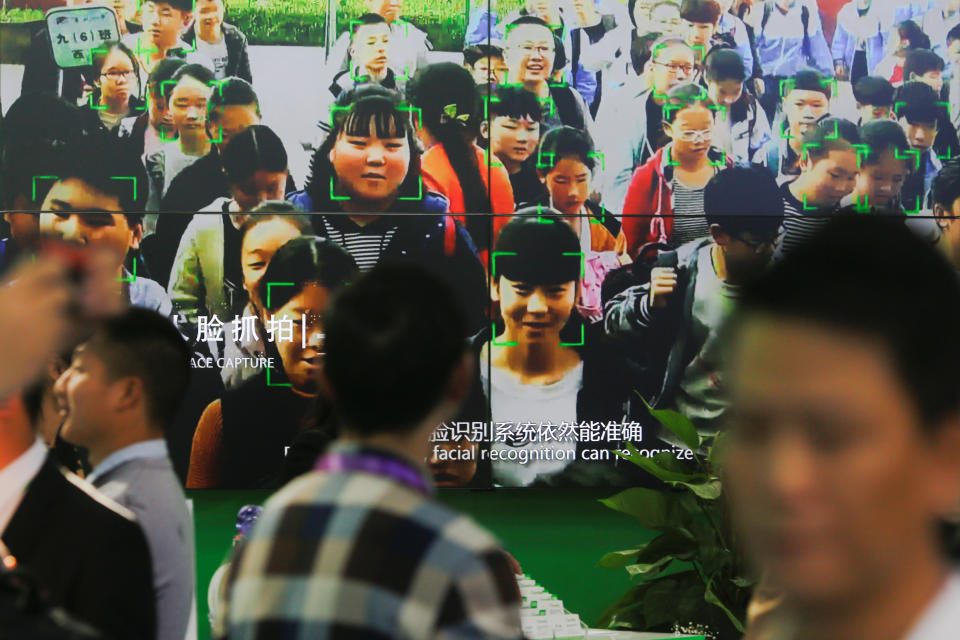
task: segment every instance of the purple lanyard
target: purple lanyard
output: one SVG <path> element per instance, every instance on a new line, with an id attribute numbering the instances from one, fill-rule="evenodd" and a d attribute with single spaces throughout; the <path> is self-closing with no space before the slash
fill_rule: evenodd
<path id="1" fill-rule="evenodd" d="M 389 477 L 427 495 L 432 494 L 432 488 L 421 473 L 414 469 L 408 464 L 388 455 L 366 450 L 355 452 L 330 452 L 321 457 L 315 465 L 314 470 L 335 473 L 347 471 L 360 471 Z"/>

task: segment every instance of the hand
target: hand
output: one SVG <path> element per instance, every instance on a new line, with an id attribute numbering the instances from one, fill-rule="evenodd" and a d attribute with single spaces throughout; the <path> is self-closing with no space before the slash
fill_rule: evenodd
<path id="1" fill-rule="evenodd" d="M 845 62 L 839 60 L 835 62 L 835 76 L 838 81 L 843 81 L 848 79 L 847 67 Z"/>
<path id="2" fill-rule="evenodd" d="M 676 269 L 669 267 L 656 267 L 651 270 L 650 295 L 650 307 L 665 307 L 667 303 L 667 298 L 677 289 L 677 276 Z"/>
<path id="3" fill-rule="evenodd" d="M 758 98 L 764 94 L 765 90 L 765 84 L 762 78 L 755 78 L 753 81 L 754 90 L 755 94 Z"/>

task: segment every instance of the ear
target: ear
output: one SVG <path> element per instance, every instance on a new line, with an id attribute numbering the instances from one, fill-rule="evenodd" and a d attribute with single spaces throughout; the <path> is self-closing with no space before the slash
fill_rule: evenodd
<path id="1" fill-rule="evenodd" d="M 140 245 L 143 235 L 143 223 L 138 223 L 131 228 L 132 234 L 130 245 L 130 249 L 139 249 Z"/>
<path id="2" fill-rule="evenodd" d="M 711 224 L 709 228 L 710 235 L 713 240 L 718 246 L 725 247 L 730 244 L 732 237 L 717 224 Z"/>
<path id="3" fill-rule="evenodd" d="M 495 278 L 491 275 L 490 282 L 490 290 L 491 300 L 494 302 L 500 302 L 499 278 Z"/>
<path id="4" fill-rule="evenodd" d="M 484 139 L 489 139 L 489 121 L 486 119 L 480 121 L 479 133 L 480 137 Z"/>
<path id="5" fill-rule="evenodd" d="M 662 129 L 665 134 L 673 140 L 672 124 L 663 121 L 662 125 Z"/>
<path id="6" fill-rule="evenodd" d="M 116 411 L 128 411 L 137 408 L 138 405 L 145 404 L 146 400 L 143 387 L 143 382 L 140 378 L 133 376 L 126 376 L 115 381 L 111 386 L 110 394 L 113 401 L 113 406 Z"/>

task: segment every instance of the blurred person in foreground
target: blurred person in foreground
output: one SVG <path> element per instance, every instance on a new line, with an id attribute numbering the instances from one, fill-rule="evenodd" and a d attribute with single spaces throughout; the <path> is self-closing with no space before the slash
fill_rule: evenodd
<path id="1" fill-rule="evenodd" d="M 742 547 L 763 578 L 754 598 L 753 613 L 774 602 L 748 624 L 747 639 L 789 640 L 863 638 L 874 640 L 948 640 L 960 630 L 960 570 L 948 562 L 942 529 L 960 504 L 960 341 L 919 327 L 919 322 L 934 321 L 940 326 L 953 327 L 960 323 L 960 287 L 955 272 L 936 251 L 897 220 L 884 217 L 844 216 L 830 222 L 820 234 L 788 255 L 741 296 L 739 313 L 728 329 L 728 360 L 731 400 L 724 466 L 728 495 Z"/>
<path id="2" fill-rule="evenodd" d="M 123 307 L 115 285 L 112 258 L 93 251 L 81 271 L 70 265 L 70 255 L 42 252 L 35 262 L 22 263 L 0 287 L 0 352 L 4 365 L 0 374 L 0 537 L 3 543 L 4 567 L 24 570 L 40 587 L 41 594 L 50 603 L 117 640 L 148 640 L 154 637 L 155 615 L 149 549 L 132 513 L 93 489 L 90 485 L 60 467 L 40 436 L 35 403 L 31 408 L 31 389 L 26 389 L 61 348 L 77 337 L 79 326 L 99 315 L 113 315 Z M 0 636 L 7 638 L 16 624 L 5 619 Z"/>
<path id="3" fill-rule="evenodd" d="M 455 513 L 437 501 L 427 464 L 434 428 L 454 415 L 469 389 L 474 361 L 466 346 L 467 326 L 452 291 L 430 272 L 413 265 L 379 265 L 336 293 L 325 311 L 325 353 L 319 371 L 320 387 L 334 406 L 342 426 L 341 434 L 311 471 L 294 480 L 267 501 L 264 512 L 229 571 L 226 604 L 214 626 L 214 637 L 241 640 L 275 638 L 281 628 L 285 637 L 310 636 L 322 629 L 335 636 L 394 638 L 480 637 L 520 638 L 520 594 L 514 574 L 518 569 L 492 536 L 466 516 Z M 371 389 L 376 389 L 377 402 L 371 402 Z"/>

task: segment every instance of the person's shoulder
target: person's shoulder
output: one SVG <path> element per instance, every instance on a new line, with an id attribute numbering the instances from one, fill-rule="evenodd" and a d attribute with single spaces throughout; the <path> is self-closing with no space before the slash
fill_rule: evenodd
<path id="1" fill-rule="evenodd" d="M 285 200 L 307 212 L 311 211 L 313 204 L 310 195 L 304 190 L 299 190 L 286 194 Z"/>
<path id="2" fill-rule="evenodd" d="M 225 38 L 245 42 L 247 38 L 244 32 L 236 26 L 232 24 L 224 22 L 222 26 Z"/>
<path id="3" fill-rule="evenodd" d="M 422 211 L 425 213 L 442 214 L 447 212 L 449 205 L 449 201 L 442 193 L 427 190 L 425 193 L 422 202 Z"/>
<path id="4" fill-rule="evenodd" d="M 57 517 L 74 522 L 83 522 L 86 529 L 90 531 L 129 531 L 137 527 L 134 512 L 100 492 L 88 482 L 48 460 L 42 468 L 40 474 L 47 479 L 43 484 L 51 502 L 51 513 L 55 513 Z"/>
<path id="5" fill-rule="evenodd" d="M 172 304 L 165 289 L 157 282 L 149 278 L 141 276 L 133 276 L 129 283 L 130 301 L 131 305 L 152 310 L 165 315 L 169 314 L 172 309 Z"/>

